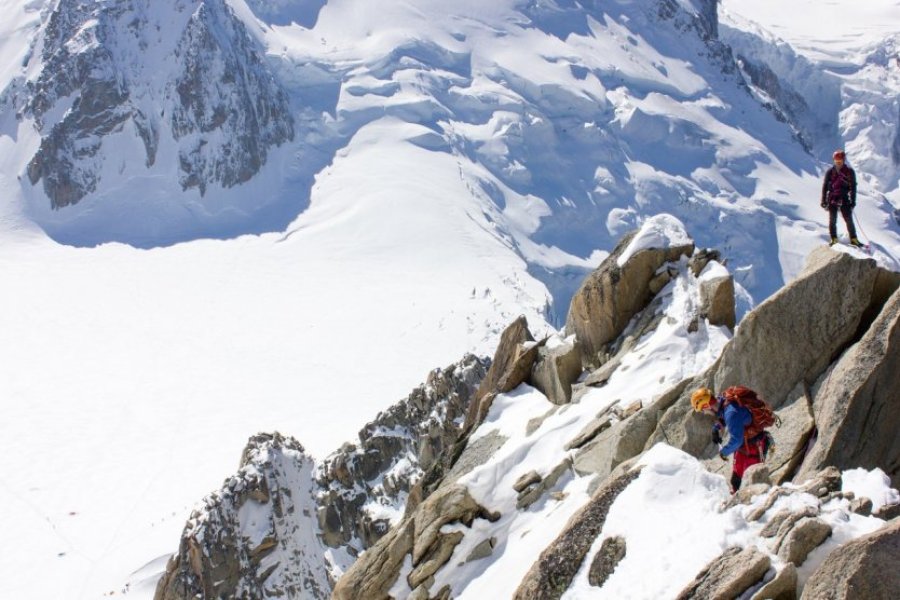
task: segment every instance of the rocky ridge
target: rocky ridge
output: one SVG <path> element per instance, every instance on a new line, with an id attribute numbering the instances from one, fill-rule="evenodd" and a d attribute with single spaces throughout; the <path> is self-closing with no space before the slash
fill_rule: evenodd
<path id="1" fill-rule="evenodd" d="M 602 318 L 578 321 L 581 333 L 564 344 L 554 344 L 556 351 L 580 357 L 584 369 L 578 382 L 563 374 L 547 387 L 547 380 L 567 369 L 546 369 L 546 362 L 560 363 L 547 349 L 548 340 L 534 340 L 522 318 L 512 324 L 505 333 L 489 370 L 471 356 L 455 368 L 467 373 L 455 380 L 436 373 L 428 380 L 443 398 L 454 398 L 440 412 L 446 420 L 413 426 L 424 446 L 381 439 L 398 414 L 414 415 L 413 422 L 430 414 L 422 388 L 361 433 L 361 446 L 345 448 L 319 468 L 318 543 L 347 551 L 346 573 L 335 571 L 334 551 L 330 555 L 334 598 L 378 597 L 449 598 L 455 570 L 472 561 L 492 561 L 503 538 L 498 525 L 533 508 L 566 500 L 560 486 L 574 476 L 590 478 L 596 490 L 523 579 L 515 597 L 561 597 L 583 564 L 596 563 L 594 579 L 600 587 L 619 562 L 627 559 L 627 538 L 594 555 L 589 551 L 602 532 L 605 512 L 640 473 L 637 460 L 660 441 L 707 460 L 711 470 L 723 468 L 711 456 L 707 422 L 690 411 L 688 398 L 693 387 L 706 384 L 718 389 L 740 380 L 763 392 L 790 426 L 773 430 L 777 451 L 764 466 L 748 471 L 745 486 L 724 509 L 738 510 L 758 537 L 757 548 L 731 549 L 705 568 L 681 595 L 685 598 L 718 596 L 793 597 L 805 585 L 796 572 L 811 553 L 830 539 L 832 521 L 854 513 L 867 515 L 872 503 L 841 490 L 841 472 L 834 467 L 880 467 L 898 484 L 891 424 L 856 443 L 841 437 L 841 457 L 828 457 L 816 448 L 834 448 L 842 427 L 858 427 L 870 404 L 893 406 L 890 394 L 879 400 L 875 383 L 897 371 L 898 354 L 892 342 L 900 276 L 877 267 L 873 261 L 825 248 L 812 253 L 802 276 L 747 315 L 711 367 L 666 389 L 649 403 L 612 403 L 591 422 L 583 421 L 556 469 L 523 474 L 515 483 L 513 505 L 499 505 L 470 490 L 467 475 L 491 463 L 508 441 L 504 436 L 479 431 L 486 418 L 509 393 L 542 379 L 546 389 L 569 389 L 570 401 L 558 395 L 555 408 L 528 421 L 528 435 L 539 437 L 547 420 L 605 390 L 638 342 L 669 322 L 661 309 L 667 291 L 687 277 L 697 294 L 681 326 L 686 335 L 702 335 L 705 320 L 698 273 L 718 274 L 715 253 L 686 246 L 668 254 L 666 247 L 646 248 L 618 262 L 635 237 L 629 236 L 583 285 L 582 295 L 613 298 L 639 290 L 642 301 L 620 317 L 628 325 L 609 341 L 585 352 L 578 341 L 609 327 Z M 399 485 L 389 482 L 398 462 L 381 455 L 417 457 L 426 467 L 435 448 L 443 458 Z M 841 378 L 852 390 L 831 391 L 837 373 L 861 362 L 870 366 L 856 378 Z M 400 518 L 378 520 L 360 509 L 376 503 L 392 506 Z M 161 600 L 174 597 L 162 583 L 156 596 Z M 654 257 L 653 278 L 645 276 L 649 257 Z M 610 313 L 600 307 L 586 316 Z M 587 303 L 576 294 L 573 307 Z M 790 341 L 809 340 L 801 349 Z M 599 294 L 597 282 L 608 282 Z"/>
<path id="2" fill-rule="evenodd" d="M 277 433 L 252 436 L 243 453 L 240 472 L 226 480 L 222 488 L 205 499 L 187 521 L 179 551 L 173 557 L 157 587 L 156 597 L 176 600 L 200 597 L 259 598 L 267 597 L 328 598 L 335 579 L 361 553 L 391 531 L 391 527 L 402 515 L 409 495 L 424 473 L 449 460 L 449 448 L 457 441 L 464 415 L 489 364 L 470 354 L 452 367 L 431 371 L 425 384 L 413 390 L 409 397 L 380 414 L 359 433 L 359 446 L 349 443 L 317 464 L 296 440 Z"/>

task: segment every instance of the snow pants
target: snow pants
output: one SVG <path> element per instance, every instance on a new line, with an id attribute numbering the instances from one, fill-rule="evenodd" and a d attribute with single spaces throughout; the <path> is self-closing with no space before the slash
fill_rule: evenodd
<path id="1" fill-rule="evenodd" d="M 829 214 L 829 232 L 832 239 L 837 239 L 837 214 L 839 209 L 846 226 L 848 234 L 854 240 L 857 236 L 853 220 L 852 208 L 848 205 L 832 205 L 828 206 Z"/>
<path id="2" fill-rule="evenodd" d="M 744 472 L 751 466 L 763 461 L 758 453 L 745 454 L 743 448 L 734 453 L 733 471 L 731 478 L 731 482 L 732 493 L 735 493 L 740 487 Z"/>

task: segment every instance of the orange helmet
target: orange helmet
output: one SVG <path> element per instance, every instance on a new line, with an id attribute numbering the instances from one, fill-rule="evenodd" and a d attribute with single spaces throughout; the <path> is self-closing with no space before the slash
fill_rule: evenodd
<path id="1" fill-rule="evenodd" d="M 713 395 L 711 390 L 707 388 L 698 388 L 691 396 L 691 404 L 693 409 L 698 412 L 708 407 L 714 403 Z"/>
<path id="2" fill-rule="evenodd" d="M 833 160 L 837 160 L 839 159 L 843 161 L 847 160 L 846 159 L 846 156 L 844 151 L 839 149 L 840 150 L 836 150 L 833 154 Z"/>

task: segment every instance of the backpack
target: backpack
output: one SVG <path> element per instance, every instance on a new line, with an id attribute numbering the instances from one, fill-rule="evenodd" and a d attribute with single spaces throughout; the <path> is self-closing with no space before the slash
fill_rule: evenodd
<path id="1" fill-rule="evenodd" d="M 744 439 L 746 443 L 762 434 L 766 428 L 780 425 L 780 418 L 774 414 L 772 408 L 751 389 L 744 386 L 733 386 L 726 389 L 723 394 L 726 405 L 731 403 L 749 410 L 752 419 L 750 424 L 744 429 Z"/>

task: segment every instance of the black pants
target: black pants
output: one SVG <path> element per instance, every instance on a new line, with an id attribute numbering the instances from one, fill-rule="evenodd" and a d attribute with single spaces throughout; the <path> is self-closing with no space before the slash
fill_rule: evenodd
<path id="1" fill-rule="evenodd" d="M 857 235 L 853 220 L 852 208 L 845 204 L 840 206 L 833 205 L 829 205 L 829 232 L 832 239 L 837 239 L 837 214 L 839 209 L 846 225 L 848 233 L 851 239 L 855 239 Z"/>

